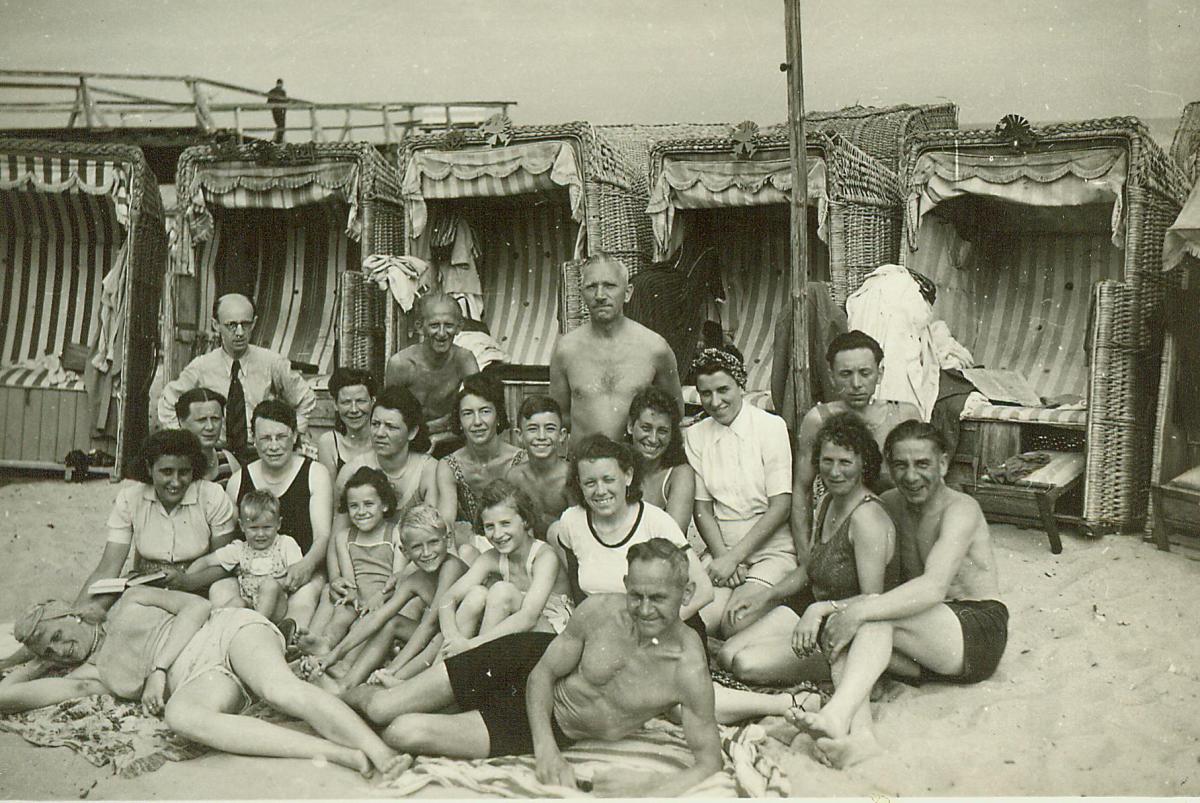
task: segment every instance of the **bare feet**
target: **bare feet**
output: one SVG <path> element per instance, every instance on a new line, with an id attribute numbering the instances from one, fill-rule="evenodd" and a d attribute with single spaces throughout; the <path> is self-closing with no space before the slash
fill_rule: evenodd
<path id="1" fill-rule="evenodd" d="M 303 633 L 299 638 L 297 642 L 301 651 L 308 655 L 313 655 L 324 656 L 332 650 L 332 646 L 327 639 L 320 635 L 312 633 Z"/>
<path id="2" fill-rule="evenodd" d="M 848 723 L 840 719 L 827 707 L 815 713 L 811 713 L 800 709 L 792 709 L 785 713 L 785 718 L 802 732 L 810 734 L 815 738 L 826 737 L 833 739 L 844 738 L 849 733 Z"/>
<path id="3" fill-rule="evenodd" d="M 360 713 L 364 713 L 369 701 L 377 694 L 383 691 L 382 687 L 364 684 L 347 689 L 339 697 L 352 708 Z"/>
<path id="4" fill-rule="evenodd" d="M 365 778 L 371 777 L 373 770 L 371 763 L 366 754 L 361 750 L 349 748 L 329 752 L 324 757 L 340 765 L 357 771 Z"/>
<path id="5" fill-rule="evenodd" d="M 841 738 L 817 738 L 816 743 L 816 751 L 818 759 L 828 766 L 842 770 L 883 753 L 882 747 L 873 735 L 857 735 L 851 734 Z"/>
<path id="6" fill-rule="evenodd" d="M 386 761 L 376 767 L 381 774 L 384 780 L 392 780 L 399 777 L 413 765 L 414 761 L 414 757 L 408 754 L 396 754 Z"/>

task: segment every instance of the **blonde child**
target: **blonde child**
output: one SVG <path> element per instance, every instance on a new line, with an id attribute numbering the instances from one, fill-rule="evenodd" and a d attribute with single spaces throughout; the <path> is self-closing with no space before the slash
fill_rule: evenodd
<path id="1" fill-rule="evenodd" d="M 279 500 L 268 490 L 253 490 L 244 495 L 239 506 L 239 525 L 245 540 L 237 540 L 194 561 L 188 569 L 189 574 L 218 565 L 237 574 L 240 597 L 233 607 L 250 607 L 275 623 L 289 640 L 296 632 L 296 623 L 287 617 L 288 593 L 282 582 L 287 577 L 287 569 L 303 557 L 300 547 L 293 538 L 279 532 L 280 523 Z"/>
<path id="2" fill-rule="evenodd" d="M 519 410 L 517 422 L 520 441 L 528 456 L 528 460 L 510 469 L 505 478 L 525 492 L 533 502 L 536 515 L 532 525 L 535 537 L 544 540 L 549 527 L 571 503 L 567 489 L 569 473 L 569 461 L 559 453 L 567 435 L 560 406 L 550 396 L 534 395 L 524 399 Z"/>
<path id="3" fill-rule="evenodd" d="M 321 682 L 328 687 L 335 686 L 339 693 L 363 682 L 388 656 L 394 641 L 403 639 L 404 645 L 384 673 L 395 680 L 411 677 L 431 664 L 440 646 L 437 611 L 444 594 L 467 571 L 467 565 L 450 551 L 451 538 L 448 527 L 436 508 L 428 505 L 419 505 L 407 511 L 400 525 L 400 543 L 409 565 L 393 576 L 384 587 L 382 604 L 355 622 L 345 637 L 328 653 L 315 656 L 314 676 L 333 675 L 332 682 L 327 678 Z M 347 668 L 334 666 L 361 644 L 362 648 Z M 413 617 L 418 606 L 424 606 L 418 620 Z"/>
<path id="4" fill-rule="evenodd" d="M 329 561 L 330 579 L 307 634 L 300 641 L 301 650 L 315 654 L 326 653 L 343 638 L 356 619 L 382 604 L 384 588 L 392 576 L 403 568 L 406 562 L 399 544 L 397 528 L 388 523 L 396 509 L 396 494 L 386 475 L 380 470 L 365 466 L 356 470 L 346 482 L 339 501 L 339 511 L 349 518 L 349 531 L 336 531 L 331 546 L 332 554 Z"/>
<path id="5" fill-rule="evenodd" d="M 448 658 L 504 635 L 531 630 L 556 633 L 563 631 L 572 609 L 568 580 L 555 550 L 534 537 L 536 510 L 534 503 L 523 490 L 507 480 L 496 480 L 482 488 L 477 528 L 493 547 L 478 557 L 468 570 L 446 593 L 438 614 L 443 637 L 441 658 Z M 495 578 L 495 582 L 487 586 L 488 578 Z"/>

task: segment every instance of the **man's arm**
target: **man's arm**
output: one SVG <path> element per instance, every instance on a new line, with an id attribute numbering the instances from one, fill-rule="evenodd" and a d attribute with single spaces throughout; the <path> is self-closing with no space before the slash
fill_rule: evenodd
<path id="1" fill-rule="evenodd" d="M 678 410 L 682 416 L 684 409 L 682 392 L 677 360 L 673 351 L 665 340 L 659 337 L 661 344 L 655 356 L 655 373 L 653 384 L 665 392 L 670 398 L 674 399 Z"/>
<path id="2" fill-rule="evenodd" d="M 407 387 L 411 379 L 409 370 L 410 364 L 408 360 L 402 356 L 402 353 L 398 352 L 390 357 L 387 362 L 385 369 L 385 386 L 399 385 Z"/>
<path id="3" fill-rule="evenodd" d="M 710 776 L 720 771 L 723 765 L 722 751 L 714 710 L 714 692 L 704 655 L 698 650 L 692 654 L 686 653 L 676 673 L 679 688 L 682 728 L 695 762 L 691 767 L 663 778 L 660 783 L 648 789 L 638 791 L 638 796 L 657 797 L 676 797 L 688 791 Z"/>
<path id="4" fill-rule="evenodd" d="M 812 488 L 815 477 L 815 472 L 811 457 L 816 434 L 819 429 L 819 420 L 814 408 L 805 415 L 798 429 L 797 438 L 797 445 L 793 455 L 793 481 L 790 522 L 792 535 L 797 551 L 798 557 L 803 561 L 809 553 L 812 541 Z"/>
<path id="5" fill-rule="evenodd" d="M 554 737 L 551 722 L 553 711 L 553 691 L 556 682 L 574 671 L 580 664 L 593 608 L 581 604 L 569 621 L 565 630 L 553 640 L 531 672 L 526 683 L 526 708 L 534 746 L 537 779 L 542 783 L 574 788 L 576 784 L 574 772 L 562 756 Z"/>
<path id="6" fill-rule="evenodd" d="M 569 356 L 569 348 L 564 343 L 563 338 L 559 338 L 552 353 L 549 369 L 549 393 L 561 408 L 564 428 L 570 429 L 571 407 L 571 391 L 566 366 Z"/>
<path id="7" fill-rule="evenodd" d="M 188 390 L 200 386 L 200 375 L 194 359 L 183 369 L 178 377 L 165 385 L 159 399 L 157 409 L 159 422 L 164 429 L 177 429 L 179 425 L 175 409 L 175 405 L 181 395 Z"/>
<path id="8" fill-rule="evenodd" d="M 316 399 L 312 388 L 299 372 L 292 369 L 290 361 L 280 354 L 279 360 L 272 363 L 272 380 L 286 402 L 295 409 L 296 413 L 298 434 L 307 434 L 308 422 L 316 406 Z"/>

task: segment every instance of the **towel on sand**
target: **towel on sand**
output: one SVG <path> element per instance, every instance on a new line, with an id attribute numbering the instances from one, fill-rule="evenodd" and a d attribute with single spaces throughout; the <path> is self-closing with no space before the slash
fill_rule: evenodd
<path id="1" fill-rule="evenodd" d="M 532 756 L 512 756 L 468 761 L 442 758 L 419 757 L 411 768 L 396 779 L 385 784 L 379 791 L 398 796 L 409 796 L 429 786 L 441 787 L 459 796 L 479 796 L 507 798 L 588 796 L 579 790 L 540 784 L 536 778 L 536 762 Z M 580 780 L 590 779 L 598 773 L 612 770 L 651 775 L 678 771 L 690 765 L 692 757 L 679 727 L 662 719 L 655 719 L 627 738 L 614 742 L 584 741 L 562 752 Z M 763 728 L 755 724 L 735 728 L 721 727 L 724 769 L 688 792 L 687 797 L 787 797 L 790 791 L 788 781 L 779 767 L 759 749 L 767 737 Z"/>

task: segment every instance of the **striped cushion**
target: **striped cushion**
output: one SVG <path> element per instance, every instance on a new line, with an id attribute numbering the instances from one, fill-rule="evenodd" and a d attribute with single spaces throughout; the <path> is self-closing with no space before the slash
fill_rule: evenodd
<path id="1" fill-rule="evenodd" d="M 81 376 L 76 375 L 75 379 L 65 382 L 61 379 L 56 377 L 47 370 L 35 370 L 17 367 L 5 369 L 0 368 L 0 387 L 35 388 L 49 388 L 85 392 L 85 385 Z"/>
<path id="2" fill-rule="evenodd" d="M 571 218 L 566 191 L 561 188 L 552 193 L 524 197 L 520 203 L 496 201 L 471 203 L 467 215 L 481 242 L 482 252 L 478 266 L 484 293 L 484 318 L 493 336 L 508 353 L 513 364 L 548 365 L 558 331 L 558 291 L 561 264 L 573 257 L 578 225 Z"/>
<path id="3" fill-rule="evenodd" d="M 318 376 L 326 377 L 333 372 L 336 328 L 336 294 L 340 272 L 360 262 L 359 246 L 345 234 L 346 204 L 333 201 L 287 210 L 238 210 L 214 208 L 214 235 L 201 245 L 197 264 L 201 285 L 201 316 L 207 317 L 215 299 L 225 292 L 242 292 L 255 298 L 258 320 L 251 342 L 282 354 L 295 362 L 317 366 Z"/>
<path id="4" fill-rule="evenodd" d="M 21 190 L 0 192 L 0 366 L 11 365 L 51 354 L 60 354 L 68 344 L 85 344 L 97 323 L 102 280 L 114 261 L 123 237 L 110 196 L 74 192 L 46 193 Z"/>
<path id="5" fill-rule="evenodd" d="M 1083 429 L 1087 422 L 1087 409 L 1059 409 L 1037 408 L 1003 405 L 985 405 L 962 417 L 973 420 L 992 421 L 1007 421 L 1052 424 Z"/>

